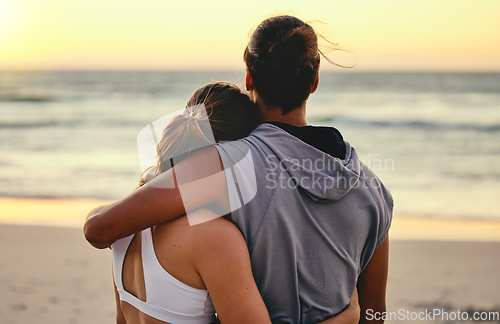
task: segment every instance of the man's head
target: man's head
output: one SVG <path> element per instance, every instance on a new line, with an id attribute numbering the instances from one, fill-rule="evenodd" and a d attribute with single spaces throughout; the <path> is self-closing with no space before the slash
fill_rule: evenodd
<path id="1" fill-rule="evenodd" d="M 253 33 L 244 53 L 244 59 L 251 78 L 251 84 L 268 107 L 280 107 L 284 115 L 301 106 L 316 89 L 318 81 L 318 74 L 320 59 L 317 36 L 313 28 L 299 19 L 291 16 L 278 16 L 264 20 Z"/>

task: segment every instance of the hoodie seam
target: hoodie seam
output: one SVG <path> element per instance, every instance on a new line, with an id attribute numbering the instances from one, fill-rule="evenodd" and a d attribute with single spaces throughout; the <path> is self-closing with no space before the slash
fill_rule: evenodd
<path id="1" fill-rule="evenodd" d="M 264 214 L 259 223 L 255 232 L 250 239 L 248 246 L 250 250 L 251 245 L 252 246 L 256 236 L 259 234 L 262 226 L 269 213 L 269 211 L 271 204 L 274 199 L 274 196 L 276 192 L 276 189 L 274 189 L 271 195 L 265 210 L 264 213 Z"/>
<path id="2" fill-rule="evenodd" d="M 270 198 L 266 207 L 263 215 L 259 223 L 255 232 L 251 237 L 248 243 L 249 250 L 253 243 L 255 238 L 258 234 L 259 233 L 263 223 L 267 216 L 270 208 L 270 206 L 274 198 L 274 196 L 276 192 L 276 187 L 272 192 Z M 257 141 L 261 142 L 266 147 L 276 156 L 277 156 L 275 152 L 263 141 L 257 136 L 251 134 L 249 137 L 251 136 L 255 137 Z M 245 141 L 247 145 L 251 146 L 255 146 L 254 145 L 251 141 L 245 138 L 241 141 Z"/>

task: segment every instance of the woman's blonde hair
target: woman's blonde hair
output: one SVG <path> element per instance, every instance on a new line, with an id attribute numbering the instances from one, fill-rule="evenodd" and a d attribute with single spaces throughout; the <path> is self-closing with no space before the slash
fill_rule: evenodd
<path id="1" fill-rule="evenodd" d="M 172 167 L 174 158 L 176 163 L 200 148 L 208 146 L 220 141 L 230 141 L 239 139 L 248 135 L 259 123 L 258 110 L 256 106 L 244 92 L 236 85 L 228 82 L 213 82 L 196 90 L 186 104 L 186 107 L 182 113 L 174 117 L 163 130 L 162 136 L 157 146 L 157 163 L 143 172 L 138 183 L 142 185 L 156 176 Z"/>

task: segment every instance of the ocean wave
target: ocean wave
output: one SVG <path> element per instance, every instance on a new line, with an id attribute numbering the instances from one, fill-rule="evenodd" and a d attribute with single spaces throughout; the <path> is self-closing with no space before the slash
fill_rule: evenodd
<path id="1" fill-rule="evenodd" d="M 34 103 L 43 102 L 55 102 L 60 100 L 64 98 L 67 94 L 60 91 L 51 90 L 43 88 L 15 88 L 11 89 L 5 90 L 0 91 L 0 102 L 30 102 Z"/>
<path id="2" fill-rule="evenodd" d="M 33 128 L 46 127 L 50 127 L 57 126 L 62 124 L 61 121 L 52 120 L 48 120 L 46 121 L 16 121 L 4 122 L 0 121 L 0 129 L 17 128 Z"/>
<path id="3" fill-rule="evenodd" d="M 358 126 L 379 127 L 406 128 L 431 129 L 446 129 L 467 130 L 471 130 L 487 132 L 491 132 L 500 131 L 500 124 L 483 124 L 461 123 L 449 123 L 428 121 L 416 120 L 374 120 L 353 118 L 351 117 L 338 116 L 331 119 L 330 121 L 336 124 L 342 124 Z"/>
<path id="4" fill-rule="evenodd" d="M 4 121 L 0 120 L 0 129 L 20 129 L 47 128 L 70 127 L 81 127 L 83 128 L 88 127 L 90 132 L 92 127 L 97 127 L 101 129 L 135 128 L 139 129 L 148 124 L 148 121 L 136 120 L 123 120 L 101 119 L 103 120 L 95 119 L 79 119 L 81 120 L 69 118 L 65 119 L 29 120 L 16 120 Z"/>
<path id="5" fill-rule="evenodd" d="M 55 99 L 51 97 L 35 96 L 0 96 L 0 101 L 7 102 L 51 102 L 56 101 Z"/>

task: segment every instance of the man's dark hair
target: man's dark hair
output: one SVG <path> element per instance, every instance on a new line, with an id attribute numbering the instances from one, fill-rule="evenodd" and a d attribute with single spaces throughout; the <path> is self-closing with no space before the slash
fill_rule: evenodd
<path id="1" fill-rule="evenodd" d="M 282 108 L 282 114 L 286 114 L 298 107 L 309 97 L 319 69 L 320 57 L 318 47 L 317 35 L 312 27 L 298 18 L 290 16 L 278 16 L 267 19 L 261 23 L 253 33 L 244 53 L 244 59 L 248 69 L 253 78 L 255 87 L 262 99 L 269 106 Z"/>

